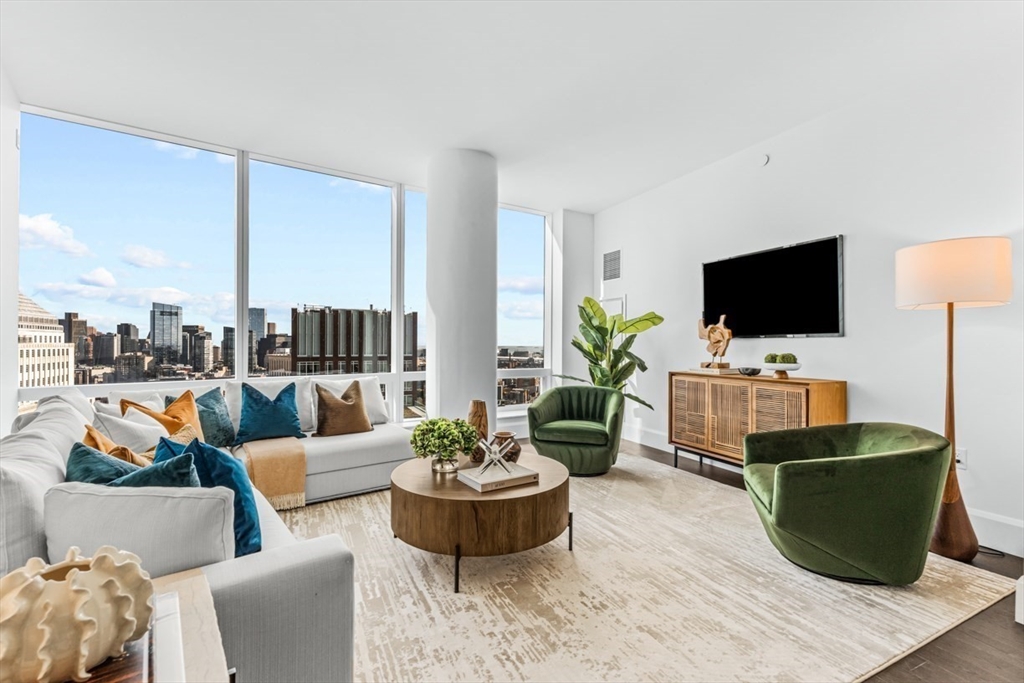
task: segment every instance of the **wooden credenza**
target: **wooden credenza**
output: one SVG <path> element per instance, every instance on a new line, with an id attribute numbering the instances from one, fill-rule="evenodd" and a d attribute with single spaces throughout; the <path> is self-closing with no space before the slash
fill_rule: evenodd
<path id="1" fill-rule="evenodd" d="M 683 371 L 669 373 L 669 442 L 677 448 L 739 465 L 743 463 L 743 439 L 746 434 L 846 422 L 846 381 L 801 378 L 775 379 L 770 376 L 715 375 Z"/>

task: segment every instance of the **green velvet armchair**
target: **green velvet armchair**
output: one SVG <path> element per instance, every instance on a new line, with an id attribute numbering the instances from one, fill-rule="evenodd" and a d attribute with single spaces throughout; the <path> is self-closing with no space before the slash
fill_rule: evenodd
<path id="1" fill-rule="evenodd" d="M 813 572 L 847 581 L 901 585 L 913 583 L 923 572 L 950 461 L 950 443 L 942 436 L 913 426 L 890 423 L 867 423 L 823 426 L 746 435 L 744 443 L 744 483 L 772 543 L 790 561 Z"/>
<path id="2" fill-rule="evenodd" d="M 554 387 L 539 396 L 528 408 L 528 418 L 531 443 L 538 453 L 559 461 L 566 466 L 572 475 L 597 475 L 607 473 L 617 459 L 624 413 L 624 399 L 620 391 L 608 388 L 585 385 Z"/>

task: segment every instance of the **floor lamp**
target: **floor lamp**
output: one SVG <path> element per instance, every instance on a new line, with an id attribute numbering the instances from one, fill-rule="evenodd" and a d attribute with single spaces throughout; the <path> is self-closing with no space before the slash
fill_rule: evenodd
<path id="1" fill-rule="evenodd" d="M 932 242 L 897 250 L 895 259 L 896 307 L 902 309 L 946 309 L 946 366 L 945 435 L 951 444 L 953 452 L 930 550 L 951 559 L 970 562 L 978 553 L 978 542 L 962 498 L 957 476 L 954 401 L 954 308 L 981 307 L 1009 304 L 1012 290 L 1012 256 L 1010 239 L 1003 237 L 972 237 Z"/>

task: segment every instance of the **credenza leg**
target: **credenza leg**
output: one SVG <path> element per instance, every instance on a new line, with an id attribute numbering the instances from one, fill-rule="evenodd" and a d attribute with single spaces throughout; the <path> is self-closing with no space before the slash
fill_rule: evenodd
<path id="1" fill-rule="evenodd" d="M 674 468 L 678 469 L 678 461 L 679 451 L 678 447 L 674 447 Z"/>
<path id="2" fill-rule="evenodd" d="M 460 571 L 461 549 L 460 545 L 456 543 L 455 550 L 455 560 L 454 583 L 454 592 L 459 594 Z"/>

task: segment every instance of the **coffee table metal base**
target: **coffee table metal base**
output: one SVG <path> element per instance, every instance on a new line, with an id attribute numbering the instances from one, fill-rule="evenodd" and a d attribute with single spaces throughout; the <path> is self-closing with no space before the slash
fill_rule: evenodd
<path id="1" fill-rule="evenodd" d="M 460 544 L 456 544 L 455 549 L 454 580 L 454 592 L 459 594 L 460 580 L 460 562 L 462 557 Z M 573 514 L 570 510 L 568 525 L 568 551 L 573 552 Z"/>

